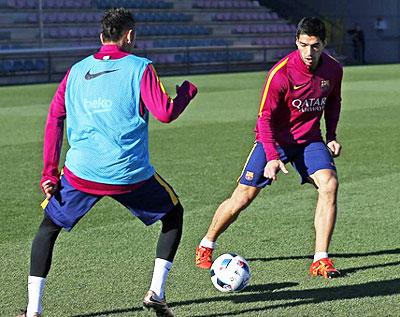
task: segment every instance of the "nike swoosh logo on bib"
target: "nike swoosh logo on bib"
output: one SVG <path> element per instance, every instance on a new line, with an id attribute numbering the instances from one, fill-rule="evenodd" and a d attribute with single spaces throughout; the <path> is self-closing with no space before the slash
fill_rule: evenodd
<path id="1" fill-rule="evenodd" d="M 118 70 L 120 69 L 117 69 L 113 70 L 108 70 L 96 73 L 92 73 L 91 75 L 90 70 L 86 73 L 84 78 L 87 80 L 90 80 L 105 74 L 117 71 Z"/>

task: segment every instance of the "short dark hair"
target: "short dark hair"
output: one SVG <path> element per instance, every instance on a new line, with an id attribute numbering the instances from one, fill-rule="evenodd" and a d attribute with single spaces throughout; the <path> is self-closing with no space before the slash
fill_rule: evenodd
<path id="1" fill-rule="evenodd" d="M 301 34 L 305 34 L 309 36 L 314 36 L 318 37 L 321 41 L 325 42 L 326 38 L 326 30 L 324 22 L 319 18 L 317 17 L 303 17 L 297 25 L 296 36 L 298 39 Z"/>
<path id="2" fill-rule="evenodd" d="M 133 16 L 130 11 L 124 8 L 114 8 L 108 10 L 103 17 L 101 22 L 102 28 L 102 32 L 104 40 L 107 41 L 117 42 L 123 37 L 124 33 L 130 29 L 134 30 L 135 26 L 135 21 Z"/>

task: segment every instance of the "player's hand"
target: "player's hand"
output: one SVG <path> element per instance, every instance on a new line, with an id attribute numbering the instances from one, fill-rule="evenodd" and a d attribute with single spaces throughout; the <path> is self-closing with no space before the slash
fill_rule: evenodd
<path id="1" fill-rule="evenodd" d="M 273 180 L 274 181 L 278 180 L 277 179 L 277 174 L 280 169 L 284 174 L 287 174 L 288 172 L 286 168 L 284 163 L 280 160 L 278 159 L 276 160 L 272 160 L 268 161 L 264 169 L 264 175 L 265 177 Z"/>
<path id="2" fill-rule="evenodd" d="M 336 140 L 333 140 L 329 142 L 328 141 L 327 146 L 331 152 L 331 153 L 333 157 L 337 157 L 340 156 L 341 151 L 342 147 Z"/>
<path id="3" fill-rule="evenodd" d="M 196 96 L 197 92 L 197 88 L 195 85 L 188 81 L 184 81 L 180 86 L 176 85 L 176 91 L 177 95 L 181 95 L 182 94 L 187 96 L 190 100 L 194 98 Z"/>
<path id="4" fill-rule="evenodd" d="M 47 180 L 41 184 L 43 191 L 47 199 L 49 200 L 57 189 L 57 185 L 53 184 L 50 180 Z"/>

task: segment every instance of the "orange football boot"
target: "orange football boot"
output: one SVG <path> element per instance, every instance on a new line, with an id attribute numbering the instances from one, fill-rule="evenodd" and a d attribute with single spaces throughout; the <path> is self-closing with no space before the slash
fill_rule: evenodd
<path id="1" fill-rule="evenodd" d="M 198 246 L 196 249 L 196 266 L 203 269 L 210 269 L 212 265 L 212 257 L 213 249 L 201 246 Z"/>
<path id="2" fill-rule="evenodd" d="M 324 277 L 325 278 L 333 278 L 340 277 L 341 275 L 340 271 L 336 270 L 331 259 L 327 258 L 323 258 L 321 259 L 316 261 L 311 264 L 310 269 L 310 274 L 313 276 L 317 276 L 319 275 Z"/>

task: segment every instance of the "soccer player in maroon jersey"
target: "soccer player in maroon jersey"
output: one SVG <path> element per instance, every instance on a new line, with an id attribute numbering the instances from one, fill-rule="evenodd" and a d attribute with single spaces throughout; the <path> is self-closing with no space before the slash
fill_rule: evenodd
<path id="1" fill-rule="evenodd" d="M 47 276 L 51 266 L 54 245 L 61 229 L 70 231 L 102 197 L 109 196 L 123 205 L 146 225 L 150 225 L 160 220 L 161 228 L 156 249 L 153 274 L 149 290 L 144 297 L 143 306 L 154 311 L 156 316 L 174 317 L 165 299 L 165 284 L 181 239 L 183 222 L 183 208 L 172 187 L 156 172 L 149 159 L 148 138 L 148 125 L 150 112 L 158 121 L 168 123 L 177 119 L 197 93 L 197 87 L 186 80 L 177 89 L 177 96 L 173 99 L 167 94 L 150 60 L 132 54 L 135 40 L 135 21 L 131 12 L 125 8 L 109 9 L 102 19 L 101 46 L 99 51 L 72 66 L 60 84 L 51 103 L 46 124 L 43 156 L 44 166 L 40 185 L 47 199 L 42 203 L 44 218 L 32 243 L 30 272 L 28 279 L 28 306 L 18 317 L 40 317 L 42 313 L 42 298 Z M 69 146 L 62 174 L 59 170 L 59 163 L 65 123 Z"/>
<path id="2" fill-rule="evenodd" d="M 196 249 L 196 265 L 201 268 L 210 268 L 212 261 L 212 255 L 217 239 L 255 198 L 262 188 L 276 180 L 278 171 L 288 173 L 285 164 L 289 162 L 295 167 L 304 183 L 308 182 L 314 185 L 318 192 L 318 200 L 315 213 L 315 251 L 314 260 L 309 270 L 312 276 L 320 275 L 326 278 L 340 277 L 340 272 L 336 269 L 327 254 L 336 219 L 338 180 L 333 157 L 340 156 L 341 146 L 336 139 L 336 129 L 339 118 L 341 103 L 341 95 L 342 67 L 335 59 L 323 52 L 326 42 L 326 32 L 324 24 L 319 18 L 306 17 L 299 22 L 296 34 L 296 44 L 298 49 L 286 56 L 271 68 L 267 76 L 261 100 L 256 127 L 256 140 L 247 160 L 232 196 L 221 204 L 216 211 L 206 234 Z M 326 138 L 324 143 L 319 124 L 323 114 L 326 126 Z"/>

